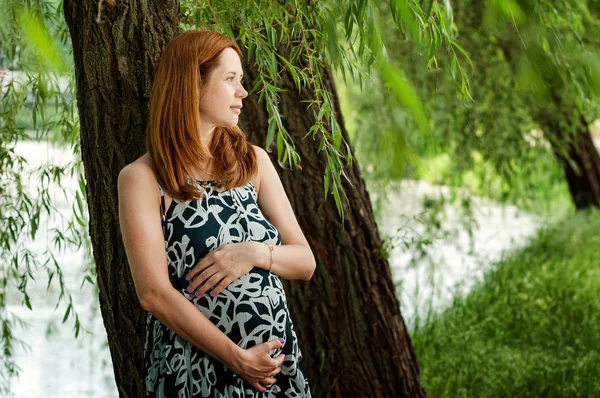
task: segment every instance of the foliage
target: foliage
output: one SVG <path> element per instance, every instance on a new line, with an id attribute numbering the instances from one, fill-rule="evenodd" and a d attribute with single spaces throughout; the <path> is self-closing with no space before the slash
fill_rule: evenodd
<path id="1" fill-rule="evenodd" d="M 600 240 L 596 232 L 600 226 L 600 212 L 590 211 L 575 216 L 550 229 L 540 231 L 527 247 L 512 254 L 499 263 L 467 297 L 459 298 L 443 313 L 430 319 L 421 319 L 411 335 L 421 371 L 421 379 L 429 395 L 474 397 L 491 396 L 599 396 L 600 386 L 597 376 L 600 372 L 600 352 L 597 345 L 597 337 L 600 333 L 600 307 L 597 297 L 600 285 L 597 265 L 600 261 L 600 254 L 597 249 Z"/>
<path id="2" fill-rule="evenodd" d="M 319 151 L 324 151 L 327 161 L 324 178 L 325 199 L 329 193 L 333 194 L 339 212 L 343 219 L 342 195 L 346 196 L 340 181 L 345 167 L 353 161 L 348 144 L 343 138 L 333 102 L 323 79 L 322 71 L 327 67 L 337 70 L 345 80 L 349 76 L 361 86 L 374 70 L 379 70 L 388 89 L 402 105 L 404 118 L 412 117 L 421 128 L 428 129 L 421 102 L 401 70 L 387 62 L 384 40 L 375 19 L 375 11 L 381 3 L 367 1 L 311 2 L 297 1 L 275 4 L 269 1 L 257 1 L 253 7 L 242 7 L 235 1 L 202 2 L 188 0 L 181 2 L 184 28 L 207 28 L 226 33 L 243 45 L 259 72 L 249 92 L 259 94 L 259 100 L 264 100 L 269 114 L 269 125 L 266 142 L 267 150 L 276 141 L 279 165 L 290 168 L 300 167 L 300 158 L 278 108 L 278 95 L 283 89 L 278 86 L 281 74 L 287 71 L 291 76 L 298 90 L 309 89 L 314 96 L 308 105 L 316 121 L 306 134 L 319 141 Z M 390 2 L 393 23 L 418 43 L 421 49 L 426 50 L 427 62 L 434 64 L 439 50 L 445 47 L 453 54 L 457 85 L 463 95 L 469 96 L 468 83 L 455 49 L 461 48 L 455 40 L 456 32 L 452 23 L 452 9 L 446 1 L 442 5 L 437 1 L 394 1 Z"/>
<path id="3" fill-rule="evenodd" d="M 572 209 L 563 172 L 554 155 L 553 149 L 567 147 L 569 137 L 550 146 L 550 138 L 539 123 L 548 115 L 564 118 L 565 131 L 569 129 L 573 114 L 583 114 L 590 122 L 599 116 L 598 85 L 600 78 L 598 1 L 582 1 L 552 3 L 540 1 L 464 1 L 453 2 L 453 22 L 460 33 L 460 45 L 470 57 L 465 59 L 473 101 L 465 101 L 452 86 L 456 72 L 453 59 L 438 58 L 436 63 L 427 63 L 413 43 L 396 34 L 396 27 L 388 21 L 385 8 L 376 17 L 387 46 L 387 54 L 391 60 L 401 66 L 416 88 L 429 120 L 430 128 L 425 131 L 398 112 L 399 103 L 385 91 L 379 75 L 373 73 L 373 84 L 366 90 L 360 91 L 359 85 L 348 87 L 346 106 L 352 138 L 363 165 L 371 165 L 366 174 L 374 190 L 383 193 L 389 180 L 406 177 L 427 178 L 432 182 L 460 187 L 467 185 L 477 194 L 513 203 L 529 211 L 551 215 L 564 214 Z M 394 159 L 390 164 L 378 161 L 382 148 L 386 148 L 387 159 Z M 561 98 L 561 108 L 557 109 L 553 96 Z M 464 52 L 457 50 L 458 57 L 462 57 Z M 436 168 L 441 164 L 447 165 L 441 169 Z"/>
<path id="4" fill-rule="evenodd" d="M 0 395 L 8 393 L 8 379 L 20 371 L 12 358 L 15 344 L 27 345 L 24 341 L 18 339 L 13 332 L 16 325 L 26 326 L 7 309 L 7 294 L 18 292 L 22 295 L 22 303 L 31 310 L 29 283 L 39 271 L 48 277 L 48 290 L 52 284 L 58 285 L 59 293 L 55 309 L 64 301 L 66 306 L 63 322 L 73 316 L 75 337 L 79 334 L 82 327 L 69 290 L 64 286 L 63 265 L 56 262 L 56 256 L 67 248 L 84 249 L 88 259 L 90 248 L 87 233 L 87 213 L 85 201 L 85 186 L 80 158 L 64 166 L 44 164 L 29 175 L 25 172 L 27 166 L 24 157 L 18 154 L 17 144 L 26 140 L 60 142 L 70 146 L 75 153 L 79 153 L 79 130 L 74 98 L 72 65 L 69 65 L 67 34 L 62 15 L 62 10 L 57 1 L 32 2 L 11 0 L 0 4 L 1 74 L 0 85 L 0 229 L 0 344 L 3 355 L 0 370 Z M 48 237 L 45 249 L 41 254 L 32 250 L 31 244 L 50 218 L 58 219 L 63 228 L 56 227 L 46 231 Z M 51 198 L 59 193 L 73 200 L 72 210 L 66 215 L 53 206 Z M 74 192 L 60 185 L 62 178 L 74 176 L 79 179 L 79 188 Z M 83 280 L 94 284 L 95 276 L 93 266 L 88 266 Z M 37 181 L 32 189 L 29 181 Z M 65 79 L 70 82 L 62 84 Z"/>

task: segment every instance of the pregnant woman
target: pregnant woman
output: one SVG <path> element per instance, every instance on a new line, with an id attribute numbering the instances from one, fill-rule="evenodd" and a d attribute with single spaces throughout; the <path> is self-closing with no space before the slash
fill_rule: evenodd
<path id="1" fill-rule="evenodd" d="M 242 83 L 241 49 L 229 38 L 211 31 L 193 30 L 178 35 L 170 41 L 161 55 L 152 86 L 145 154 L 124 168 L 118 178 L 120 226 L 130 268 L 141 305 L 147 310 L 144 356 L 147 397 L 311 397 L 299 345 L 280 278 L 310 280 L 317 265 L 309 245 L 298 224 L 275 168 L 264 150 L 251 144 L 237 125 L 243 100 L 248 94 Z"/>

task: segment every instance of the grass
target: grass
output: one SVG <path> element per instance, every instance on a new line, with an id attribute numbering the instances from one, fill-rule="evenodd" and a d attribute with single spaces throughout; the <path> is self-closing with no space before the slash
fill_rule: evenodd
<path id="1" fill-rule="evenodd" d="M 421 380 L 430 397 L 514 397 L 518 396 L 549 397 L 600 397 L 600 233 L 600 211 L 588 211 L 574 216 L 554 227 L 540 231 L 527 247 L 514 253 L 499 263 L 467 297 L 457 298 L 445 312 L 426 321 L 420 320 L 411 335 L 421 371 Z"/>

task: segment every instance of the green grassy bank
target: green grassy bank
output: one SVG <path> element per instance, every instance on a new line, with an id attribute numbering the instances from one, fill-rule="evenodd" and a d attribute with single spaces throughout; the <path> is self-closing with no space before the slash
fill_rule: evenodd
<path id="1" fill-rule="evenodd" d="M 421 371 L 421 380 L 430 397 L 511 397 L 520 396 L 543 397 L 600 397 L 600 212 L 594 211 L 575 215 L 549 230 L 540 231 L 527 247 L 513 253 L 498 264 L 467 297 L 456 299 L 445 312 L 427 321 L 418 323 L 411 335 Z"/>

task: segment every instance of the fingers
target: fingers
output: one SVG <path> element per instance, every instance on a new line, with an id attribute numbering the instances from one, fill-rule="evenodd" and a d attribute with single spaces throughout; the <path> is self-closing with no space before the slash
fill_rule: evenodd
<path id="1" fill-rule="evenodd" d="M 270 341 L 269 344 L 269 350 L 275 349 L 279 348 L 283 346 L 285 342 L 285 338 L 281 337 L 282 338 L 275 339 Z"/>
<path id="2" fill-rule="evenodd" d="M 225 278 L 224 277 L 221 273 L 217 272 L 210 277 L 206 281 L 198 291 L 196 294 L 196 297 L 199 297 L 203 295 L 209 291 L 212 287 L 218 285 L 221 280 Z M 213 296 L 216 294 L 210 294 Z"/>
<path id="3" fill-rule="evenodd" d="M 268 387 L 269 387 L 276 383 L 277 380 L 273 377 L 267 377 L 259 381 L 250 382 L 253 388 L 254 388 L 258 391 L 262 392 L 266 392 Z"/>
<path id="4" fill-rule="evenodd" d="M 266 387 L 268 387 L 276 383 L 276 379 L 273 377 L 267 377 L 260 381 L 260 384 Z"/>
<path id="5" fill-rule="evenodd" d="M 213 277 L 217 272 L 215 268 L 211 267 L 209 267 L 198 275 L 197 277 L 190 282 L 188 287 L 187 290 L 188 293 L 192 293 L 202 285 L 206 280 L 207 279 Z M 195 294 L 198 298 L 201 295 L 198 293 Z"/>
<path id="6" fill-rule="evenodd" d="M 269 375 L 269 377 L 273 377 L 280 373 L 281 369 L 279 366 Z"/>
<path id="7" fill-rule="evenodd" d="M 260 392 L 265 392 L 268 390 L 258 382 L 252 382 L 250 383 L 254 389 Z"/>
<path id="8" fill-rule="evenodd" d="M 284 361 L 285 359 L 285 355 L 283 353 L 278 356 L 279 357 L 274 358 L 274 362 L 277 367 L 280 367 Z"/>
<path id="9" fill-rule="evenodd" d="M 191 293 L 205 282 L 209 278 L 219 271 L 218 270 L 217 267 L 212 267 L 213 263 L 205 263 L 207 264 L 206 268 L 201 271 L 202 272 L 193 270 L 185 277 L 187 278 L 193 278 L 189 281 L 189 285 L 187 289 L 188 293 Z"/>
<path id="10" fill-rule="evenodd" d="M 190 271 L 186 276 L 185 279 L 188 281 L 190 281 L 197 277 L 199 274 L 207 268 L 214 263 L 213 258 L 212 252 L 211 252 L 201 259 Z"/>
<path id="11" fill-rule="evenodd" d="M 223 278 L 219 284 L 211 291 L 211 295 L 214 296 L 218 295 L 221 292 L 231 283 L 231 279 L 229 278 Z"/>
<path id="12" fill-rule="evenodd" d="M 249 377 L 250 375 L 243 376 L 245 380 L 249 382 L 255 390 L 262 392 L 266 392 L 268 387 L 270 387 L 276 383 L 276 378 L 274 377 L 281 372 L 281 366 L 286 356 L 282 354 L 275 358 L 269 358 L 270 365 L 262 366 L 262 370 L 254 372 L 254 377 Z M 266 347 L 272 346 L 272 342 L 263 343 Z"/>

